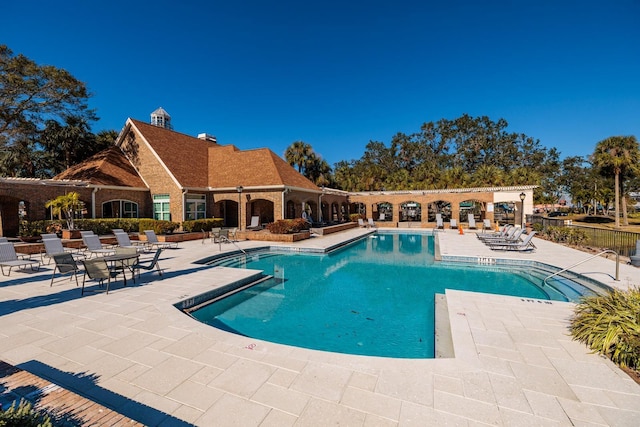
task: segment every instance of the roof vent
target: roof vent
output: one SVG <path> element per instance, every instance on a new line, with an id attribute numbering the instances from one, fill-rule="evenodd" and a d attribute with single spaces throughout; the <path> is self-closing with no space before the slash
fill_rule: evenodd
<path id="1" fill-rule="evenodd" d="M 217 142 L 216 136 L 205 133 L 201 133 L 199 134 L 198 135 L 198 139 L 199 139 L 214 143 L 218 143 Z"/>

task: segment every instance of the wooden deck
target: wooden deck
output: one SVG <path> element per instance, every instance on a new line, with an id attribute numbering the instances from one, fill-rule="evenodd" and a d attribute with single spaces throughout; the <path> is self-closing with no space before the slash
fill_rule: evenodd
<path id="1" fill-rule="evenodd" d="M 0 360 L 0 402 L 5 410 L 10 406 L 12 401 L 18 401 L 22 398 L 32 403 L 35 408 L 46 411 L 51 418 L 55 425 L 94 426 L 102 425 L 117 426 L 144 426 L 137 422 L 101 405 L 28 372 L 4 362 Z"/>

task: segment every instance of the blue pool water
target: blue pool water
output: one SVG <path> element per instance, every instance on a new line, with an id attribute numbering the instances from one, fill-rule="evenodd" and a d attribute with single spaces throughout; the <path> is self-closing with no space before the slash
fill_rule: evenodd
<path id="1" fill-rule="evenodd" d="M 301 347 L 343 353 L 402 358 L 429 358 L 434 356 L 434 294 L 453 289 L 566 301 L 579 296 L 560 293 L 540 285 L 543 277 L 525 269 L 444 264 L 434 261 L 433 236 L 421 234 L 377 234 L 329 255 L 265 252 L 240 256 L 222 265 L 261 270 L 275 278 L 191 312 L 196 319 L 221 329 L 254 338 Z"/>

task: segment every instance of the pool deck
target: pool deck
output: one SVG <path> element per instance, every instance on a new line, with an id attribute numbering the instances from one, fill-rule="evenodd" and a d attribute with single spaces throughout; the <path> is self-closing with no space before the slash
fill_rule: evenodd
<path id="1" fill-rule="evenodd" d="M 203 325 L 173 308 L 175 303 L 251 274 L 246 270 L 196 265 L 195 261 L 236 247 L 194 241 L 181 243 L 179 248 L 164 251 L 160 261 L 165 276 L 144 272 L 140 281 L 123 288 L 119 279 L 108 294 L 84 294 L 69 279 L 59 279 L 50 287 L 51 265 L 36 272 L 17 271 L 0 278 L 0 359 L 146 425 L 253 426 L 309 426 L 332 425 L 361 426 L 491 425 L 520 426 L 527 425 L 640 426 L 640 386 L 607 359 L 589 353 L 584 345 L 571 340 L 566 329 L 574 304 L 458 291 L 445 292 L 455 357 L 444 359 L 412 360 L 343 355 L 291 347 L 234 335 Z M 455 229 L 438 233 L 440 254 L 447 256 L 492 257 L 534 260 L 566 268 L 590 255 L 534 237 L 538 249 L 533 253 L 493 252 L 481 243 L 472 231 L 460 236 Z M 614 281 L 615 262 L 599 257 L 574 269 L 620 289 L 640 284 L 640 269 L 621 263 L 619 281 Z M 325 248 L 369 232 L 361 228 L 286 245 L 298 247 Z M 243 241 L 237 244 L 243 248 L 265 246 L 264 242 Z M 6 387 L 0 376 L 0 397 Z"/>

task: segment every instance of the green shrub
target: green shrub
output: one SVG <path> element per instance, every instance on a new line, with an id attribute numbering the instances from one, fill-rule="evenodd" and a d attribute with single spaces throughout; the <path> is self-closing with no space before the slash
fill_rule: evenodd
<path id="1" fill-rule="evenodd" d="M 8 409 L 0 412 L 0 427 L 52 427 L 52 423 L 50 417 L 44 412 L 39 411 L 33 408 L 30 402 L 20 400 L 19 404 L 16 407 L 15 400 Z"/>
<path id="2" fill-rule="evenodd" d="M 19 226 L 19 236 L 24 237 L 37 237 L 46 232 L 47 226 L 47 221 L 33 221 L 21 220 Z"/>
<path id="3" fill-rule="evenodd" d="M 185 232 L 211 231 L 212 228 L 219 228 L 223 226 L 224 220 L 221 218 L 208 218 L 210 219 L 187 220 L 182 223 L 182 227 Z"/>
<path id="4" fill-rule="evenodd" d="M 554 242 L 572 245 L 580 245 L 587 240 L 587 235 L 585 231 L 577 228 L 560 226 L 551 226 L 541 230 L 541 235 Z"/>
<path id="5" fill-rule="evenodd" d="M 310 228 L 310 224 L 305 220 L 301 218 L 295 219 L 284 219 L 276 221 L 272 223 L 267 224 L 267 228 L 271 233 L 276 234 L 290 234 L 299 232 Z"/>
<path id="6" fill-rule="evenodd" d="M 640 365 L 640 288 L 636 287 L 625 291 L 615 289 L 605 296 L 592 296 L 584 298 L 576 307 L 571 322 L 571 333 L 574 339 L 586 344 L 593 351 L 610 358 L 613 362 L 636 370 Z"/>
<path id="7" fill-rule="evenodd" d="M 174 222 L 165 220 L 145 219 L 140 219 L 138 225 L 137 231 L 141 233 L 145 230 L 153 230 L 157 234 L 170 234 L 180 226 L 179 224 Z"/>
<path id="8" fill-rule="evenodd" d="M 358 222 L 358 219 L 365 219 L 364 215 L 356 213 L 352 213 L 354 214 L 349 214 L 349 218 L 351 222 Z"/>
<path id="9" fill-rule="evenodd" d="M 90 231 L 92 231 L 96 234 L 100 235 L 111 234 L 113 229 L 122 229 L 126 232 L 138 232 L 139 224 L 140 219 L 135 218 L 101 218 L 99 219 L 84 219 L 76 220 L 75 223 L 76 229 Z"/>

